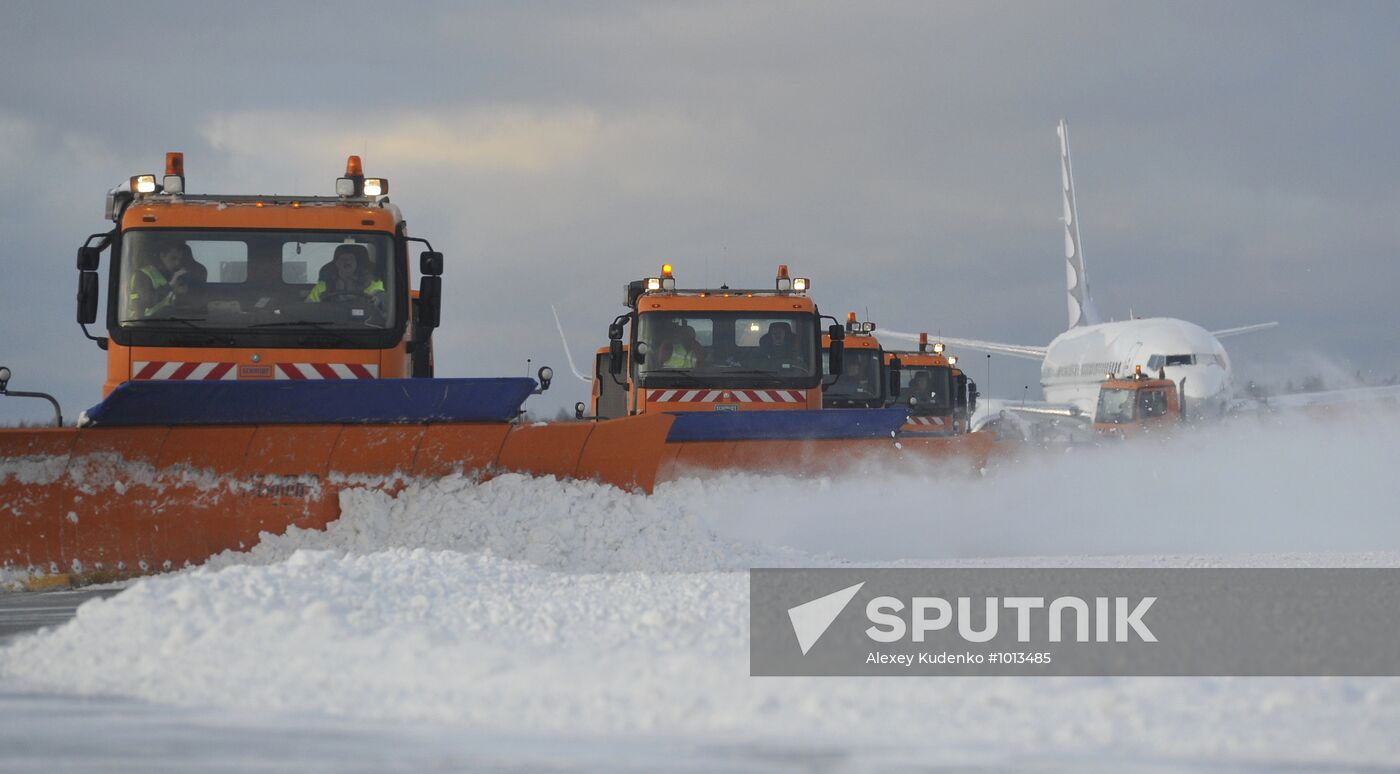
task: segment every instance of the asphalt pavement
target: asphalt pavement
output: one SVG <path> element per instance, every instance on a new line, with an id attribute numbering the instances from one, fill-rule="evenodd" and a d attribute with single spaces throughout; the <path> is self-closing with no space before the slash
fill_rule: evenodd
<path id="1" fill-rule="evenodd" d="M 109 597 L 118 593 L 122 589 L 78 590 L 0 593 L 0 642 L 22 633 L 50 626 L 60 625 L 74 617 L 79 606 L 90 599 Z"/>

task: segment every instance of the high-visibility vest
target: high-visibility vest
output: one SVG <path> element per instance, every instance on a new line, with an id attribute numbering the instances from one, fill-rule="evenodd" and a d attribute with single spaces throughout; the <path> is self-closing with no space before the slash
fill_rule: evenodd
<path id="1" fill-rule="evenodd" d="M 687 349 L 681 342 L 675 342 L 672 346 L 672 350 L 670 355 L 666 361 L 661 365 L 665 368 L 691 368 L 695 366 L 696 362 L 695 354 Z"/>
<path id="2" fill-rule="evenodd" d="M 307 302 L 320 302 L 321 298 L 328 290 L 328 284 L 324 281 L 320 281 L 307 296 Z M 361 292 L 366 296 L 376 293 L 380 293 L 385 292 L 385 288 L 384 283 L 380 280 L 372 280 Z"/>
<path id="3" fill-rule="evenodd" d="M 129 300 L 127 318 L 132 319 L 140 317 L 149 317 L 172 305 L 175 300 L 174 294 L 168 291 L 161 300 L 152 306 L 143 309 L 139 307 L 140 295 L 138 284 L 140 275 L 144 274 L 150 281 L 154 290 L 158 291 L 162 288 L 167 287 L 169 283 L 163 274 L 157 268 L 148 265 L 141 268 L 137 273 L 132 275 L 129 285 Z"/>

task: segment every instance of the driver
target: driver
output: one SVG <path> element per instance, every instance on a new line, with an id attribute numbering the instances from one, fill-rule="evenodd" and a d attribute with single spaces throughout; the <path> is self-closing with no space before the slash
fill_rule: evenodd
<path id="1" fill-rule="evenodd" d="M 337 247 L 333 255 L 330 276 L 319 281 L 307 296 L 307 301 L 314 303 L 364 297 L 377 302 L 386 293 L 383 281 L 371 276 L 368 269 L 367 252 L 363 245 L 343 244 Z"/>
<path id="2" fill-rule="evenodd" d="M 915 374 L 912 380 L 907 394 L 905 397 L 905 403 L 911 403 L 911 399 L 920 402 L 932 401 L 932 381 L 927 372 L 920 371 Z"/>
<path id="3" fill-rule="evenodd" d="M 844 365 L 844 376 L 853 393 L 862 395 L 873 394 L 874 390 L 869 370 L 862 368 L 860 363 L 855 358 L 847 359 Z"/>
<path id="4" fill-rule="evenodd" d="M 760 354 L 766 361 L 777 363 L 787 363 L 796 359 L 796 341 L 790 325 L 786 322 L 775 322 L 770 324 L 768 331 L 760 340 L 759 344 Z"/>
<path id="5" fill-rule="evenodd" d="M 130 277 L 128 293 L 128 319 L 150 318 L 177 306 L 183 305 L 190 300 L 191 291 L 200 288 L 207 280 L 208 272 L 206 268 L 194 260 L 190 247 L 185 242 L 173 242 L 160 248 L 154 261 L 149 261 Z"/>

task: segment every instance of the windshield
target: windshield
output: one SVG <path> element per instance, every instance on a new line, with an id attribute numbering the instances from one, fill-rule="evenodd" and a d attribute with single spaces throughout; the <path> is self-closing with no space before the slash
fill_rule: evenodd
<path id="1" fill-rule="evenodd" d="M 1134 419 L 1134 413 L 1136 390 L 1101 388 L 1095 421 L 1103 423 L 1131 423 Z"/>
<path id="2" fill-rule="evenodd" d="M 824 403 L 828 406 L 840 406 L 852 404 L 862 404 L 883 399 L 880 375 L 881 367 L 881 355 L 878 349 L 845 349 L 843 357 L 843 372 L 835 382 L 824 389 Z M 823 373 L 829 372 L 829 360 L 828 353 L 823 351 Z"/>
<path id="3" fill-rule="evenodd" d="M 911 413 L 920 414 L 948 413 L 951 409 L 953 404 L 951 369 L 946 366 L 904 366 L 901 371 L 901 389 L 898 398 L 894 401 L 895 405 L 910 406 Z M 917 399 L 912 405 L 911 398 Z"/>
<path id="4" fill-rule="evenodd" d="M 177 326 L 218 329 L 298 327 L 345 330 L 384 329 L 396 320 L 393 238 L 386 234 L 316 232 L 234 231 L 179 231 L 146 229 L 126 232 L 122 245 L 120 272 L 121 302 L 116 314 L 120 325 L 134 329 Z"/>
<path id="5" fill-rule="evenodd" d="M 644 362 L 639 367 L 639 374 L 655 385 L 674 380 L 675 386 L 703 383 L 708 385 L 776 383 L 809 385 L 818 377 L 813 316 L 796 314 L 711 312 L 707 313 L 650 312 L 641 315 L 637 339 L 649 348 Z"/>

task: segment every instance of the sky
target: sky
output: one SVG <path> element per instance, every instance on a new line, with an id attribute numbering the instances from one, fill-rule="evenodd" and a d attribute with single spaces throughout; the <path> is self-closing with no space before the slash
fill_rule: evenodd
<path id="1" fill-rule="evenodd" d="M 780 262 L 809 278 L 824 314 L 854 311 L 888 328 L 1043 346 L 1066 326 L 1056 122 L 1069 120 L 1084 251 L 1097 306 L 1107 317 L 1174 315 L 1213 329 L 1278 320 L 1278 329 L 1226 341 L 1242 377 L 1279 380 L 1318 370 L 1383 378 L 1400 372 L 1400 142 L 1400 3 L 1328 3 L 454 3 L 66 4 L 10 1 L 0 13 L 0 362 L 16 372 L 10 387 L 53 391 L 70 415 L 99 401 L 106 356 L 74 324 L 75 248 L 101 230 L 104 192 L 134 173 L 160 172 L 166 150 L 184 151 L 190 192 L 330 194 L 349 153 L 363 155 L 367 175 L 386 177 L 411 229 L 446 254 L 444 326 L 436 333 L 440 376 L 521 375 L 543 363 L 557 368 L 554 389 L 531 405 L 544 414 L 586 398 L 587 386 L 569 376 L 549 305 L 557 306 L 576 356 L 602 345 L 626 283 L 673 262 L 680 286 L 766 286 Z M 989 397 L 1037 396 L 1035 363 L 979 355 L 971 373 Z M 0 398 L 0 422 L 44 419 L 45 403 Z"/>

